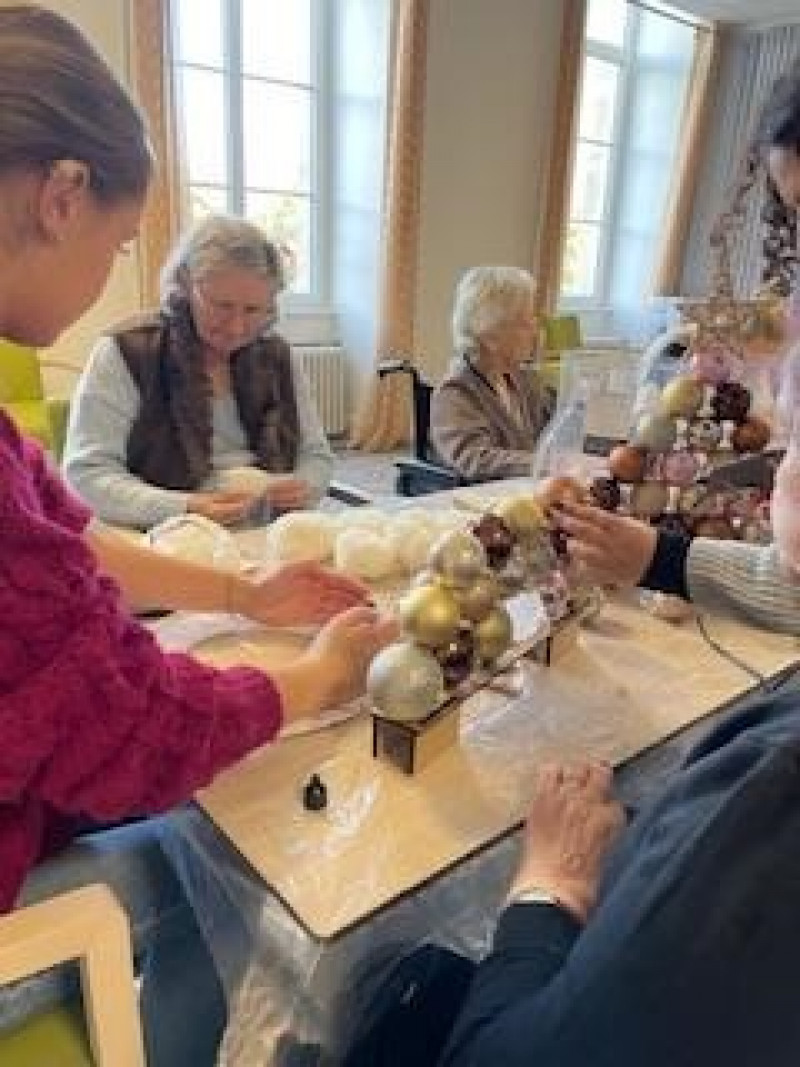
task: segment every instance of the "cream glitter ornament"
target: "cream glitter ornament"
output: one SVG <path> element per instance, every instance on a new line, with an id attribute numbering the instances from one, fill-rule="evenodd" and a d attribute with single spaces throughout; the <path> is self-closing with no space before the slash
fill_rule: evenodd
<path id="1" fill-rule="evenodd" d="M 334 566 L 342 573 L 369 581 L 378 581 L 388 578 L 397 570 L 398 560 L 392 545 L 386 538 L 379 533 L 368 529 L 346 529 L 337 535 L 334 550 Z"/>
<path id="2" fill-rule="evenodd" d="M 267 551 L 271 558 L 285 562 L 305 561 L 324 562 L 332 556 L 337 527 L 330 517 L 310 512 L 292 512 L 276 519 L 268 528 L 266 532 Z"/>
<path id="3" fill-rule="evenodd" d="M 153 527 L 144 536 L 145 542 L 158 551 L 187 561 L 204 564 L 235 572 L 241 570 L 242 562 L 240 553 L 232 536 L 228 530 L 204 516 L 189 513 L 172 517 Z"/>

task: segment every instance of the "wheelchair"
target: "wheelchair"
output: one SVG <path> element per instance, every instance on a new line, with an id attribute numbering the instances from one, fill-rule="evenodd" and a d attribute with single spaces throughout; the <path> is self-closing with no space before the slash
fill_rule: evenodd
<path id="1" fill-rule="evenodd" d="M 438 458 L 430 441 L 430 412 L 433 387 L 420 373 L 417 367 L 406 357 L 401 356 L 384 363 L 377 369 L 380 378 L 399 373 L 409 375 L 411 379 L 413 416 L 412 439 L 412 456 L 396 461 L 395 491 L 399 496 L 412 497 L 473 484 Z"/>

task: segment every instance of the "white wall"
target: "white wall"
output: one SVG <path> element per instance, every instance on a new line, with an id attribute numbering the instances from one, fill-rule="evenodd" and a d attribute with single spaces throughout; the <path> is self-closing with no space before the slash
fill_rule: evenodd
<path id="1" fill-rule="evenodd" d="M 450 355 L 449 313 L 455 281 L 466 268 L 481 263 L 504 263 L 529 269 L 534 265 L 545 200 L 561 28 L 561 4 L 550 0 L 433 0 L 431 13 L 422 187 L 422 219 L 415 345 L 432 377 L 441 377 Z"/>
<path id="2" fill-rule="evenodd" d="M 119 257 L 102 299 L 45 354 L 78 365 L 82 364 L 97 337 L 109 325 L 137 309 L 140 304 L 137 255 L 133 252 L 129 257 Z M 45 0 L 45 5 L 75 22 L 88 36 L 114 70 L 123 80 L 127 81 L 127 0 Z M 44 371 L 49 392 L 68 393 L 76 374 L 53 369 Z M 10 0 L 1 0 L 7 7 Z"/>

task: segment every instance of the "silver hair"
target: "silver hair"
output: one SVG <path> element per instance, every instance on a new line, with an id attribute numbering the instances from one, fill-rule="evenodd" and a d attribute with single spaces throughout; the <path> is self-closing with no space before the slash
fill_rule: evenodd
<path id="1" fill-rule="evenodd" d="M 284 267 L 279 249 L 257 226 L 243 219 L 224 215 L 212 215 L 195 224 L 179 241 L 168 257 L 160 276 L 161 305 L 166 308 L 175 302 L 188 299 L 190 284 L 222 270 L 233 268 L 249 271 L 258 276 L 276 282 L 280 290 L 285 286 Z"/>
<path id="2" fill-rule="evenodd" d="M 452 316 L 452 334 L 454 347 L 457 352 L 474 351 L 487 333 L 511 319 L 530 306 L 535 294 L 535 281 L 529 272 L 520 268 L 507 266 L 480 266 L 468 270 L 461 278 L 456 286 Z"/>

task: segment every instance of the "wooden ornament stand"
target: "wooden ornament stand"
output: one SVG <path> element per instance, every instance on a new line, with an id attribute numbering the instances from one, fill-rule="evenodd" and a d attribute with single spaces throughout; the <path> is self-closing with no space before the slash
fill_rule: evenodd
<path id="1" fill-rule="evenodd" d="M 389 763 L 407 775 L 415 775 L 458 741 L 460 708 L 464 700 L 479 690 L 490 686 L 494 680 L 523 657 L 550 666 L 576 645 L 581 621 L 597 613 L 598 601 L 591 598 L 551 625 L 549 634 L 517 643 L 489 667 L 477 672 L 454 690 L 441 705 L 422 720 L 398 721 L 372 711 L 372 755 Z"/>

